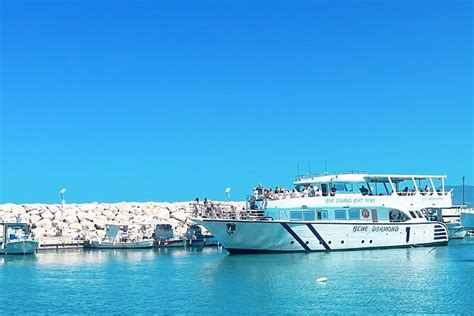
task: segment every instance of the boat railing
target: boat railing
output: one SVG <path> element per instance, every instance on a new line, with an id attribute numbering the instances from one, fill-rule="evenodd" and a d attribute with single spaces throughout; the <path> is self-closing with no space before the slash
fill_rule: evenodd
<path id="1" fill-rule="evenodd" d="M 400 191 L 389 193 L 370 193 L 365 194 L 361 192 L 348 192 L 344 191 L 340 192 L 328 192 L 323 194 L 319 191 L 314 193 L 300 192 L 291 192 L 266 194 L 264 193 L 260 194 L 248 195 L 245 201 L 251 205 L 253 205 L 256 201 L 265 203 L 269 201 L 278 200 L 313 197 L 330 197 L 341 196 L 351 194 L 351 195 L 366 196 L 399 196 L 403 197 L 424 196 L 441 196 L 443 197 L 451 195 L 453 188 L 449 191 L 422 191 L 418 190 L 414 191 Z"/>
<path id="2" fill-rule="evenodd" d="M 307 179 L 311 179 L 311 178 L 324 176 L 328 175 L 327 171 L 326 173 L 311 173 L 299 175 L 298 174 L 295 178 L 295 182 Z M 333 174 L 341 175 L 344 174 L 367 174 L 367 172 L 365 171 L 359 171 L 353 170 L 355 171 L 346 171 L 330 173 Z"/>

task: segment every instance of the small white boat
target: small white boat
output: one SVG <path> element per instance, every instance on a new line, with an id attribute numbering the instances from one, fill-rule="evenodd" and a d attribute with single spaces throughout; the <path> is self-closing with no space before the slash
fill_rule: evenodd
<path id="1" fill-rule="evenodd" d="M 448 222 L 450 223 L 445 223 L 448 229 L 448 234 L 450 239 L 462 239 L 467 235 L 467 231 L 463 225 L 462 226 L 460 222 Z"/>
<path id="2" fill-rule="evenodd" d="M 38 246 L 38 242 L 33 237 L 31 233 L 30 226 L 24 223 L 0 223 L 0 231 L 2 231 L 0 242 L 0 255 L 19 254 L 32 254 L 36 253 Z"/>
<path id="3" fill-rule="evenodd" d="M 438 220 L 442 222 L 447 226 L 448 230 L 448 239 L 460 239 L 464 238 L 467 234 L 467 230 L 464 226 L 460 221 L 460 215 L 463 209 L 464 205 L 454 205 L 450 207 L 434 208 L 427 208 L 422 211 L 428 220 Z"/>
<path id="4" fill-rule="evenodd" d="M 208 233 L 203 233 L 202 228 L 200 225 L 192 225 L 188 227 L 186 234 L 186 245 L 189 247 L 198 247 L 217 246 L 220 244 L 219 243 L 216 237 Z"/>
<path id="5" fill-rule="evenodd" d="M 106 237 L 102 240 L 88 240 L 84 242 L 84 247 L 94 249 L 138 249 L 153 248 L 154 239 L 146 239 L 134 240 L 130 238 L 128 231 L 128 225 L 122 224 L 106 224 Z"/>

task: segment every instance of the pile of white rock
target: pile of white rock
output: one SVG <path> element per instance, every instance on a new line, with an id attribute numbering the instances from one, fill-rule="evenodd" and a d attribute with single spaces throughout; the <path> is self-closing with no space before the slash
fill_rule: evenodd
<path id="1" fill-rule="evenodd" d="M 192 216 L 193 207 L 190 202 L 176 202 L 172 203 L 162 202 L 123 202 L 115 203 L 63 204 L 0 204 L 0 222 L 22 222 L 31 224 L 33 233 L 38 240 L 58 236 L 73 239 L 79 236 L 90 238 L 101 238 L 105 236 L 105 223 L 125 223 L 130 224 L 130 235 L 152 236 L 153 226 L 144 224 L 164 220 L 172 224 L 176 236 L 181 236 L 185 233 L 189 220 Z M 244 202 L 217 202 L 222 210 L 242 209 Z"/>

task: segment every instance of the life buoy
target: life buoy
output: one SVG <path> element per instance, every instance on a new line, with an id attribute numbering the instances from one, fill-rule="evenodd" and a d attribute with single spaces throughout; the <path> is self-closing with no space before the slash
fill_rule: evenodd
<path id="1" fill-rule="evenodd" d="M 367 209 L 363 209 L 362 211 L 362 215 L 364 218 L 368 218 L 369 216 L 369 211 Z"/>

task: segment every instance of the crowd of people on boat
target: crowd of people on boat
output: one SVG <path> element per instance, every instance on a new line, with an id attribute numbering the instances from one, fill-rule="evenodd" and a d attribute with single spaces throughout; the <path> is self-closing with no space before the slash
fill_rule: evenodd
<path id="1" fill-rule="evenodd" d="M 194 217 L 209 218 L 223 218 L 240 219 L 245 218 L 248 214 L 247 209 L 246 211 L 244 207 L 242 210 L 237 209 L 235 206 L 231 205 L 229 210 L 224 208 L 219 204 L 213 202 L 205 198 L 202 203 L 199 198 L 196 198 L 192 204 L 191 202 L 192 212 Z"/>
<path id="2" fill-rule="evenodd" d="M 296 187 L 292 189 L 284 188 L 285 187 L 265 188 L 261 183 L 253 189 L 252 198 L 255 200 L 277 200 L 291 198 L 293 198 L 327 196 L 335 196 L 338 191 L 336 185 L 333 184 L 322 191 L 320 189 L 317 184 L 310 184 L 303 186 Z M 431 195 L 434 193 L 427 184 L 422 190 L 417 190 L 416 188 L 410 189 L 406 186 L 402 191 L 397 193 L 402 196 L 407 196 L 414 195 L 418 192 L 424 195 Z M 372 189 L 371 189 L 363 185 L 358 189 L 363 196 L 382 195 L 390 195 L 395 193 L 393 192 L 386 194 L 380 193 L 374 194 Z M 441 190 L 437 190 L 437 194 L 441 194 Z M 349 191 L 345 193 L 351 193 Z"/>
<path id="3" fill-rule="evenodd" d="M 292 189 L 284 188 L 285 187 L 266 188 L 261 184 L 253 189 L 253 198 L 256 200 L 260 200 L 264 199 L 271 200 L 277 200 L 289 198 L 308 197 L 322 196 L 323 195 L 321 191 L 317 185 L 309 185 L 302 187 L 299 191 L 296 187 Z M 331 190 L 331 195 L 335 195 L 336 189 L 334 186 Z"/>

